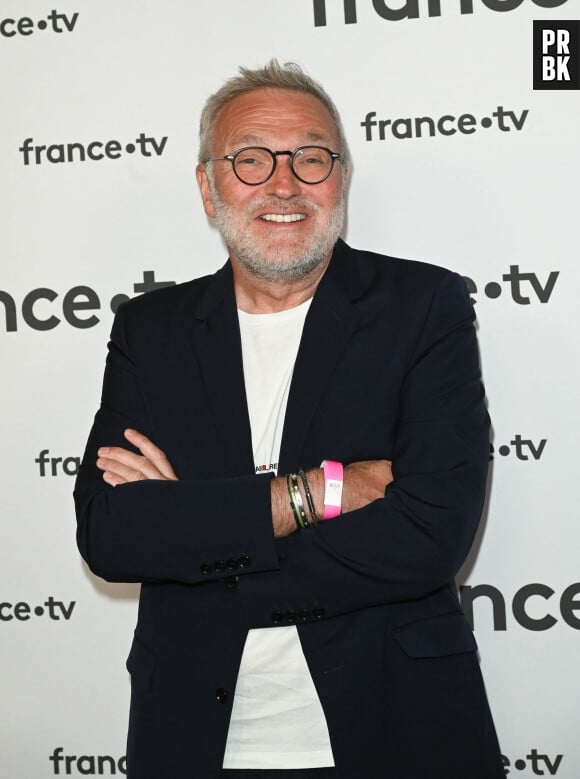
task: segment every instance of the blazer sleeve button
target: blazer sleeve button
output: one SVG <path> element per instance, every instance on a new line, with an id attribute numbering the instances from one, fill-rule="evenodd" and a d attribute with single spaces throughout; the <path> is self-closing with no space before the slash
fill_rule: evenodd
<path id="1" fill-rule="evenodd" d="M 215 562 L 213 567 L 215 572 L 221 573 L 225 571 L 226 569 L 226 565 L 225 561 L 221 560 Z"/>
<path id="2" fill-rule="evenodd" d="M 219 703 L 224 704 L 229 700 L 229 694 L 227 690 L 223 688 L 217 688 L 216 691 L 216 698 Z"/>
<path id="3" fill-rule="evenodd" d="M 230 572 L 236 570 L 239 566 L 239 562 L 235 559 L 231 558 L 227 560 L 226 565 L 226 570 Z"/>
<path id="4" fill-rule="evenodd" d="M 325 616 L 326 612 L 324 608 L 320 607 L 313 609 L 312 614 L 312 616 L 316 619 L 321 619 Z"/>
<path id="5" fill-rule="evenodd" d="M 282 612 L 278 611 L 274 611 L 271 615 L 271 619 L 274 624 L 278 624 L 282 622 L 283 618 L 283 616 Z"/>
<path id="6" fill-rule="evenodd" d="M 251 562 L 250 558 L 246 555 L 242 555 L 238 560 L 238 562 L 240 566 L 245 568 L 250 566 Z"/>
<path id="7" fill-rule="evenodd" d="M 312 614 L 308 609 L 303 609 L 298 612 L 297 616 L 297 620 L 301 622 L 305 622 L 312 618 Z"/>
<path id="8" fill-rule="evenodd" d="M 284 613 L 283 618 L 284 616 L 284 621 L 289 624 L 292 624 L 296 622 L 296 614 L 294 610 L 289 610 Z"/>
<path id="9" fill-rule="evenodd" d="M 210 573 L 211 573 L 212 569 L 211 565 L 207 562 L 203 562 L 200 566 L 200 571 L 202 575 L 206 575 Z"/>

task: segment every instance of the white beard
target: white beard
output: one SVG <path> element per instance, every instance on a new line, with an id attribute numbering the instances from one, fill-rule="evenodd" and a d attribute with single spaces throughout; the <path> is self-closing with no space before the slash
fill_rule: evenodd
<path id="1" fill-rule="evenodd" d="M 280 212 L 285 211 L 299 212 L 305 209 L 316 217 L 320 214 L 321 209 L 306 198 L 294 198 L 291 203 L 270 197 L 265 198 L 252 204 L 253 215 L 248 215 L 229 205 L 225 204 L 217 192 L 211 175 L 208 175 L 210 192 L 215 210 L 215 218 L 216 224 L 231 254 L 253 275 L 265 281 L 276 283 L 290 283 L 299 281 L 307 277 L 317 268 L 322 265 L 331 253 L 343 227 L 345 212 L 345 197 L 344 188 L 335 207 L 326 219 L 318 224 L 298 247 L 286 244 L 283 240 L 276 241 L 274 234 L 271 247 L 265 246 L 266 241 L 252 235 L 248 225 L 248 216 L 253 219 L 255 214 L 270 211 Z"/>

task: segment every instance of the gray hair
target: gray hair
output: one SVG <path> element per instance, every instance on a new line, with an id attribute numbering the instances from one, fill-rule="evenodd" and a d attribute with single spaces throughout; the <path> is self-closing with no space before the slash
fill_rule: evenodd
<path id="1" fill-rule="evenodd" d="M 270 89 L 287 90 L 309 94 L 318 99 L 328 110 L 334 123 L 339 138 L 341 158 L 344 172 L 350 167 L 350 156 L 339 112 L 331 98 L 321 85 L 304 72 L 300 66 L 291 62 L 281 65 L 274 57 L 264 67 L 253 70 L 248 68 L 240 67 L 240 75 L 228 79 L 218 91 L 209 97 L 201 113 L 199 130 L 200 142 L 198 161 L 204 162 L 213 156 L 213 135 L 219 112 L 230 102 L 241 95 L 261 89 Z"/>

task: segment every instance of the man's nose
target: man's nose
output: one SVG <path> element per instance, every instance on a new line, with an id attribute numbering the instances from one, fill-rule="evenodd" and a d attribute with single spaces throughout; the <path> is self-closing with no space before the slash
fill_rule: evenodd
<path id="1" fill-rule="evenodd" d="M 301 188 L 301 183 L 292 171 L 290 157 L 286 155 L 280 155 L 276 157 L 276 165 L 272 175 L 265 184 L 267 194 L 273 194 L 281 198 L 289 198 L 300 194 Z"/>

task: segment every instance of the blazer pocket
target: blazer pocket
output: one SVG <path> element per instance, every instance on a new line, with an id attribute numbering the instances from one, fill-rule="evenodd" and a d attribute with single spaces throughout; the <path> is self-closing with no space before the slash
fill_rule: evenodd
<path id="1" fill-rule="evenodd" d="M 471 628 L 463 613 L 458 612 L 438 616 L 409 624 L 397 629 L 394 633 L 394 637 L 407 656 L 415 658 L 437 657 L 477 651 L 477 644 Z"/>
<path id="2" fill-rule="evenodd" d="M 132 683 L 145 690 L 149 691 L 152 687 L 156 661 L 156 656 L 154 652 L 145 645 L 135 636 L 126 663 L 126 667 L 131 676 Z"/>

